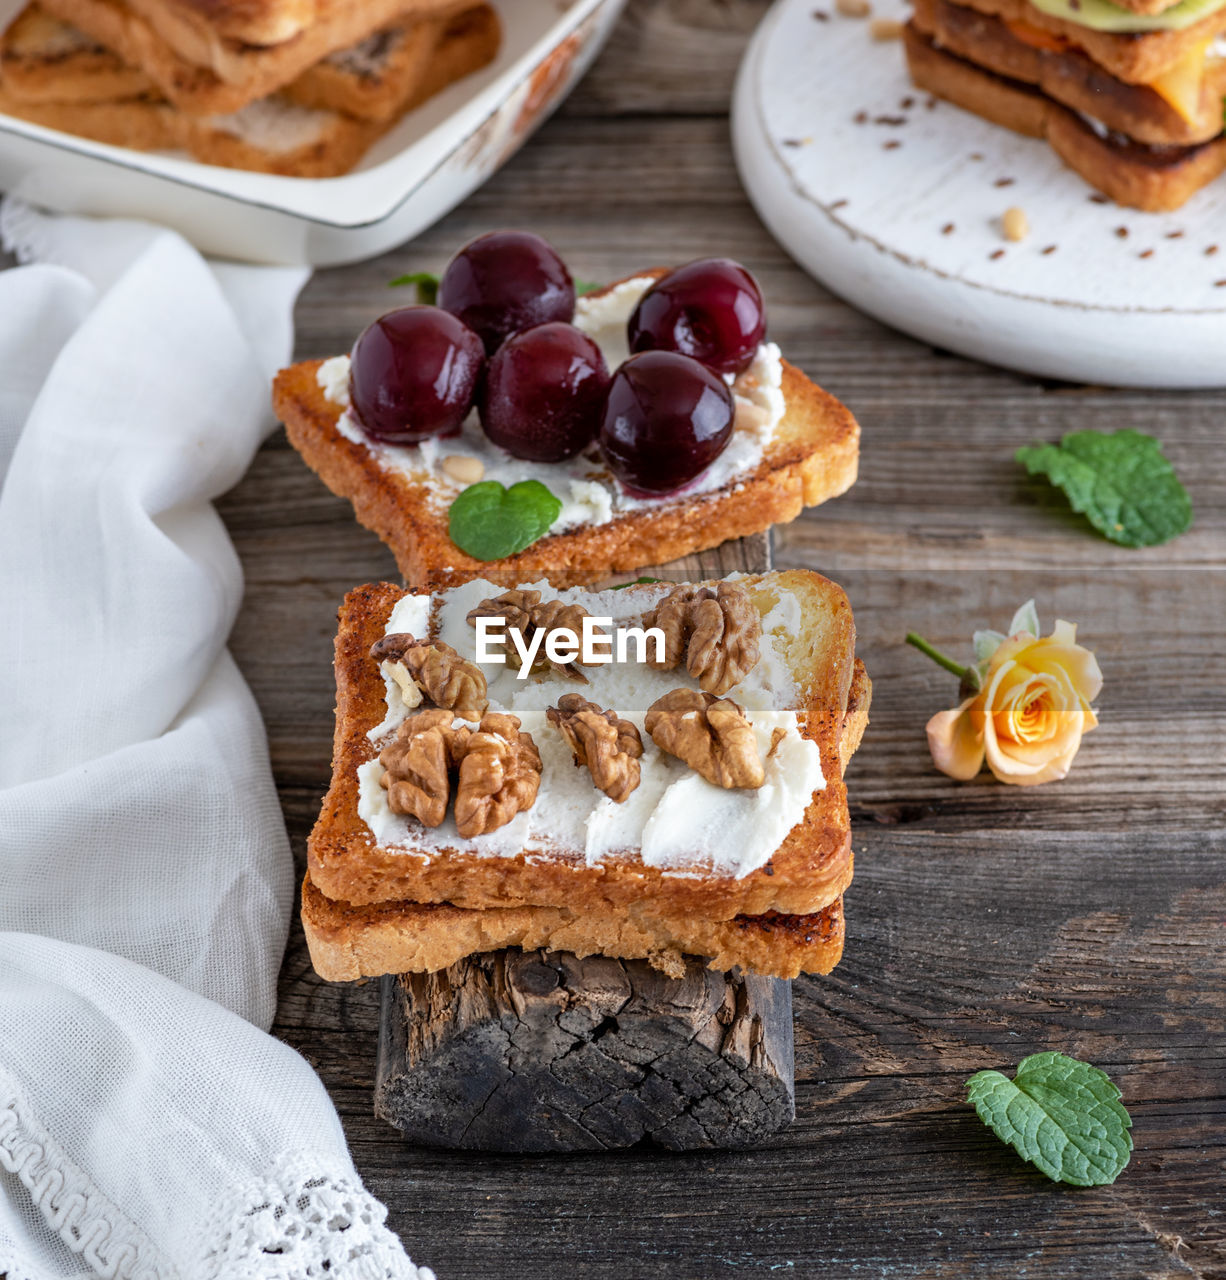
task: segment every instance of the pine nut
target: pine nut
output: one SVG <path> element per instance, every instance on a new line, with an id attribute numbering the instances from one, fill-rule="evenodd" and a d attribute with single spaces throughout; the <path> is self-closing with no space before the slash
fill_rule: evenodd
<path id="1" fill-rule="evenodd" d="M 870 35 L 876 41 L 889 41 L 901 39 L 905 25 L 898 21 L 890 19 L 879 18 L 873 20 L 870 25 Z"/>
<path id="2" fill-rule="evenodd" d="M 1002 230 L 1005 238 L 1012 242 L 1022 241 L 1029 233 L 1029 224 L 1025 212 L 1019 207 L 1014 206 L 1006 210 L 1001 219 Z"/>
<path id="3" fill-rule="evenodd" d="M 441 461 L 441 468 L 447 475 L 458 483 L 468 485 L 480 481 L 484 473 L 484 465 L 480 459 L 466 455 L 448 455 Z"/>

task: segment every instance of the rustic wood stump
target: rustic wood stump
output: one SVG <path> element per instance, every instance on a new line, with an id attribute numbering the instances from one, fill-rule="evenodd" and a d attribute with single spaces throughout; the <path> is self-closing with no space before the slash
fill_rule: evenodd
<path id="1" fill-rule="evenodd" d="M 435 975 L 409 974 L 382 978 L 382 1011 L 374 1110 L 419 1145 L 510 1152 L 565 1152 L 622 1148 L 647 1140 L 675 1150 L 750 1146 L 771 1136 L 795 1117 L 791 984 L 785 980 L 711 972 L 699 959 L 687 958 L 685 977 L 670 979 L 643 961 L 622 961 L 595 956 L 580 960 L 569 953 L 508 950 L 468 958 Z"/>

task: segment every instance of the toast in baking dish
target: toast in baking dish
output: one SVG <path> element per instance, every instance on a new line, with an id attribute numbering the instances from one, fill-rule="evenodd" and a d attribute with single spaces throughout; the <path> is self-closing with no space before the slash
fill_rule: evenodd
<path id="1" fill-rule="evenodd" d="M 361 5 L 334 0 L 319 4 L 311 22 L 291 38 L 272 44 L 256 44 L 213 33 L 200 42 L 188 37 L 189 28 L 173 21 L 177 7 L 153 0 L 139 8 L 125 0 L 41 0 L 43 7 L 60 20 L 79 29 L 119 56 L 123 63 L 146 73 L 161 95 L 189 115 L 204 116 L 234 112 L 277 91 L 335 51 L 353 47 L 384 28 L 401 21 L 448 16 L 464 6 L 453 0 L 365 0 Z M 196 7 L 184 2 L 179 11 Z"/>
<path id="2" fill-rule="evenodd" d="M 628 494 L 606 468 L 586 453 L 564 464 L 542 464 L 538 475 L 564 498 L 563 512 L 549 533 L 516 555 L 483 563 L 459 549 L 448 535 L 448 508 L 464 485 L 449 474 L 447 464 L 456 457 L 479 459 L 486 479 L 517 481 L 538 472 L 492 447 L 472 414 L 460 437 L 409 448 L 389 448 L 365 438 L 347 412 L 346 357 L 303 362 L 281 371 L 274 384 L 274 406 L 293 445 L 333 492 L 352 501 L 357 519 L 388 543 L 408 584 L 425 587 L 460 581 L 478 574 L 524 580 L 542 576 L 559 586 L 594 581 L 608 574 L 666 562 L 794 519 L 803 510 L 843 493 L 854 483 L 858 467 L 859 427 L 849 410 L 765 344 L 751 367 L 732 386 L 737 395 L 737 428 L 727 450 L 696 484 L 673 496 L 639 500 Z M 574 324 L 597 340 L 611 372 L 627 358 L 625 320 L 649 286 L 667 272 L 652 269 L 577 299 Z M 743 408 L 750 425 L 741 429 Z"/>
<path id="3" fill-rule="evenodd" d="M 637 663 L 616 663 L 519 678 L 512 665 L 478 664 L 488 674 L 490 708 L 518 717 L 542 758 L 538 793 L 544 799 L 493 830 L 464 839 L 450 810 L 435 827 L 394 811 L 385 752 L 412 719 L 384 660 L 370 656 L 384 635 L 410 633 L 474 660 L 478 636 L 468 614 L 505 590 L 483 579 L 430 595 L 408 593 L 387 583 L 351 591 L 342 608 L 336 647 L 337 711 L 332 782 L 308 844 L 310 878 L 324 896 L 354 905 L 403 900 L 481 909 L 530 905 L 601 909 L 651 906 L 674 915 L 688 910 L 716 920 L 769 911 L 806 915 L 829 905 L 842 893 L 851 877 L 850 833 L 840 754 L 849 707 L 854 711 L 850 742 L 858 741 L 857 717 L 867 713 L 867 685 L 857 678 L 854 622 L 841 589 L 815 573 L 788 570 L 724 583 L 723 594 L 743 600 L 744 628 L 755 632 L 758 657 L 742 680 L 718 687 L 718 697 L 746 707 L 766 783 L 757 788 L 715 785 L 656 743 L 645 720 L 663 691 L 702 689 L 686 668 L 659 670 Z M 635 725 L 642 744 L 641 785 L 622 803 L 597 790 L 546 713 L 565 692 L 575 692 Z M 659 583 L 601 592 L 560 591 L 538 582 L 540 608 L 557 601 L 634 625 L 673 593 L 673 584 Z M 726 642 L 733 643 L 737 631 L 724 607 L 706 606 L 713 618 L 723 609 Z M 769 749 L 774 728 L 785 730 L 772 753 Z M 679 813 L 682 826 L 663 819 Z"/>
<path id="4" fill-rule="evenodd" d="M 336 650 L 337 716 L 332 782 L 308 845 L 309 873 L 303 892 L 303 917 L 316 966 L 326 978 L 443 968 L 468 953 L 516 944 L 647 959 L 667 968 L 687 953 L 780 976 L 829 971 L 842 951 L 842 895 L 853 873 L 843 771 L 866 725 L 872 686 L 854 654 L 854 626 L 844 593 L 817 573 L 785 571 L 697 585 L 645 584 L 601 593 L 531 584 L 509 600 L 500 586 L 479 580 L 432 595 L 412 595 L 386 583 L 356 589 L 342 606 Z M 531 627 L 580 626 L 575 606 L 613 626 L 659 623 L 680 644 L 678 665 L 661 669 L 636 663 L 549 666 L 521 681 L 512 664 L 480 663 L 488 706 L 463 683 L 479 655 L 475 620 L 531 609 Z M 496 730 L 507 743 L 527 733 L 540 769 L 533 800 L 487 832 L 459 834 L 472 809 L 464 792 L 468 754 L 450 769 L 459 778 L 440 809 L 398 784 L 422 785 L 422 724 L 477 722 L 483 735 Z M 737 705 L 762 783 L 714 784 L 676 750 L 654 709 L 677 691 L 718 707 Z M 640 745 L 632 788 L 624 795 L 592 761 L 591 740 L 582 767 L 559 718 L 575 699 L 618 720 L 618 743 L 629 722 Z M 398 654 L 415 681 L 406 707 Z M 428 664 L 449 653 L 447 679 Z"/>
<path id="5" fill-rule="evenodd" d="M 497 52 L 501 32 L 496 14 L 485 4 L 447 19 L 428 18 L 387 28 L 355 47 L 329 56 L 280 92 L 228 115 L 195 118 L 165 100 L 143 73 L 128 69 L 116 55 L 33 5 L 26 8 L 0 39 L 0 110 L 45 126 L 133 149 L 182 149 L 206 163 L 299 177 L 329 177 L 347 172 L 398 117 L 450 84 L 489 62 Z"/>

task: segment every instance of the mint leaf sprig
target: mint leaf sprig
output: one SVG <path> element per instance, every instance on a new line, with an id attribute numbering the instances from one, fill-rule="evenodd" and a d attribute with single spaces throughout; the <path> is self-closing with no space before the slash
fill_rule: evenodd
<path id="1" fill-rule="evenodd" d="M 562 502 L 539 480 L 524 480 L 506 488 L 499 481 L 480 481 L 465 488 L 452 503 L 449 512 L 449 536 L 454 544 L 469 555 L 481 561 L 494 561 L 516 554 L 539 540 L 556 521 L 562 509 Z"/>
<path id="2" fill-rule="evenodd" d="M 997 1070 L 981 1070 L 967 1081 L 968 1098 L 981 1119 L 998 1137 L 1053 1180 L 1083 1187 L 1112 1184 L 1127 1165 L 1132 1151 L 1131 1118 L 1120 1100 L 1121 1092 L 1105 1073 L 1088 1063 L 1051 1051 L 1028 1056 L 1019 1065 L 1013 1081 Z"/>
<path id="3" fill-rule="evenodd" d="M 428 305 L 436 305 L 440 280 L 438 276 L 432 273 L 423 271 L 403 275 L 389 281 L 389 287 L 402 287 L 415 286 L 417 302 Z"/>
<path id="4" fill-rule="evenodd" d="M 1084 515 L 1103 536 L 1120 545 L 1133 548 L 1163 544 L 1187 530 L 1194 519 L 1190 497 L 1154 438 L 1128 427 L 1109 434 L 1090 429 L 1066 433 L 1059 443 L 1018 448 L 1015 457 L 1031 475 L 1043 475 L 1064 492 L 1074 510 Z"/>

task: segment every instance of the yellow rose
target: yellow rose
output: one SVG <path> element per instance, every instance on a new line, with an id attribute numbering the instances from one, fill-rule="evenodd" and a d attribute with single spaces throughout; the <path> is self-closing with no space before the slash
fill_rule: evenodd
<path id="1" fill-rule="evenodd" d="M 1097 719 L 1090 705 L 1101 689 L 1102 677 L 1093 653 L 1076 644 L 1076 627 L 1060 620 L 1047 639 L 1025 630 L 1002 640 L 986 660 L 980 690 L 953 709 L 936 714 L 926 725 L 933 760 L 939 770 L 960 781 L 977 776 L 985 759 L 996 778 L 1007 784 L 1034 785 L 1065 777 L 1076 754 L 1083 734 L 1096 726 Z"/>

